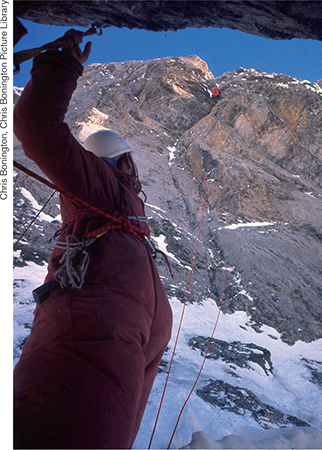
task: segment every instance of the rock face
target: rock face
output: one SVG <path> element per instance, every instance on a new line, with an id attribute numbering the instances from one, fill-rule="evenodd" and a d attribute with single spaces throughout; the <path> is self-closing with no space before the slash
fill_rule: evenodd
<path id="1" fill-rule="evenodd" d="M 270 75 L 243 69 L 231 74 L 226 74 L 216 80 L 222 90 L 222 96 L 214 109 L 180 138 L 177 147 L 181 160 L 189 167 L 194 178 L 200 183 L 204 180 L 207 152 L 210 151 L 210 168 L 208 182 L 209 213 L 207 225 L 208 237 L 226 256 L 229 251 L 229 263 L 238 268 L 245 288 L 251 296 L 242 300 L 245 309 L 250 311 L 253 319 L 258 320 L 257 311 L 267 317 L 267 323 L 280 331 L 284 328 L 283 322 L 288 322 L 285 338 L 293 342 L 295 334 L 304 337 L 308 329 L 313 329 L 321 319 L 319 308 L 322 296 L 320 280 L 321 271 L 321 91 L 317 84 L 313 92 L 306 83 L 281 75 Z M 225 311 L 234 310 L 241 299 L 241 295 L 231 295 L 231 299 L 223 306 Z M 303 318 L 308 317 L 304 310 L 316 312 L 309 319 L 298 322 L 293 313 L 299 306 Z M 260 292 L 253 290 L 255 280 L 262 280 L 266 288 Z M 222 225 L 212 214 L 212 204 L 221 215 Z M 268 226 L 253 227 L 247 223 L 264 224 Z M 276 310 L 282 313 L 276 321 Z M 307 245 L 312 245 L 311 251 L 306 252 Z M 278 262 L 284 260 L 283 269 Z M 297 276 L 293 277 L 295 265 Z M 316 250 L 320 256 L 314 257 Z M 289 332 L 291 322 L 293 331 Z M 265 298 L 263 304 L 259 298 Z"/>
<path id="2" fill-rule="evenodd" d="M 268 74 L 248 69 L 240 69 L 215 79 L 203 61 L 196 56 L 111 64 L 96 64 L 87 66 L 71 102 L 66 120 L 77 138 L 82 142 L 91 133 L 102 128 L 112 129 L 122 135 L 134 149 L 144 190 L 148 197 L 146 210 L 154 237 L 160 247 L 168 253 L 174 273 L 173 281 L 162 259 L 158 262 L 167 292 L 181 301 L 185 299 L 205 198 L 206 211 L 188 302 L 201 302 L 209 297 L 220 303 L 225 273 L 227 278 L 222 311 L 228 315 L 240 310 L 247 311 L 250 325 L 260 333 L 263 323 L 275 328 L 286 343 L 293 344 L 296 340 L 311 341 L 322 337 L 321 301 L 322 297 L 322 187 L 321 166 L 322 118 L 321 89 L 319 85 L 277 74 Z M 24 254 L 17 264 L 30 259 L 40 264 L 51 254 L 44 242 L 59 228 L 57 202 L 54 197 L 43 212 L 52 217 L 52 223 L 45 229 L 42 222 L 36 222 L 18 246 Z M 50 192 L 18 172 L 16 176 L 16 236 L 26 227 L 35 210 L 33 200 L 27 198 L 24 189 L 30 190 L 39 205 L 43 205 Z M 17 142 L 15 158 L 33 169 L 31 162 L 26 160 Z M 222 94 L 218 100 L 212 96 L 211 89 L 218 84 Z"/>
<path id="3" fill-rule="evenodd" d="M 268 350 L 252 343 L 233 342 L 229 343 L 218 339 L 211 339 L 210 344 L 208 339 L 199 335 L 198 337 L 189 339 L 188 345 L 195 349 L 200 349 L 202 357 L 207 354 L 207 359 L 221 359 L 224 361 L 233 365 L 230 365 L 230 374 L 234 376 L 233 373 L 234 365 L 244 368 L 251 369 L 252 364 L 256 364 L 263 370 L 266 375 L 273 374 L 273 365 L 271 361 L 271 354 Z"/>
<path id="4" fill-rule="evenodd" d="M 310 426 L 307 423 L 293 416 L 287 415 L 273 407 L 262 402 L 256 395 L 246 388 L 241 388 L 232 385 L 221 380 L 209 380 L 209 383 L 201 389 L 197 390 L 197 395 L 199 396 L 205 401 L 215 406 L 219 406 L 222 410 L 226 410 L 238 415 L 244 415 L 250 413 L 251 417 L 265 429 L 270 428 L 272 424 L 282 427 L 290 424 L 301 427 Z"/>
<path id="5" fill-rule="evenodd" d="M 311 378 L 309 381 L 321 387 L 322 387 L 322 370 L 321 372 L 322 367 L 322 363 L 318 361 L 310 360 L 305 359 L 307 358 L 303 358 L 304 363 L 305 361 L 306 366 L 311 372 Z"/>
<path id="6" fill-rule="evenodd" d="M 93 24 L 103 28 L 112 26 L 143 29 L 155 31 L 177 30 L 188 27 L 223 27 L 240 30 L 255 35 L 276 39 L 308 38 L 322 40 L 322 1 L 280 1 L 276 0 L 264 1 L 255 0 L 251 1 L 238 0 L 228 1 L 183 1 L 175 2 L 171 0 L 161 1 L 129 1 L 125 0 L 109 1 L 74 1 L 70 0 L 57 2 L 49 1 L 15 1 L 15 14 L 19 17 L 44 24 L 88 27 Z"/>

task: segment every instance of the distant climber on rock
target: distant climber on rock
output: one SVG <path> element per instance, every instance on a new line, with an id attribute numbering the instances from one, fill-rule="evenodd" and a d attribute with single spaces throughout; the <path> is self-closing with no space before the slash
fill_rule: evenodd
<path id="1" fill-rule="evenodd" d="M 108 448 L 119 449 L 132 448 L 160 362 L 170 338 L 172 325 L 172 312 L 153 259 L 143 201 L 139 197 L 140 183 L 132 155 L 133 151 L 122 137 L 108 130 L 103 130 L 89 136 L 83 146 L 74 138 L 64 119 L 70 100 L 91 50 L 91 43 L 87 43 L 83 52 L 78 49 L 83 37 L 83 32 L 71 30 L 65 34 L 75 43 L 71 49 L 63 51 L 56 50 L 43 53 L 34 59 L 30 82 L 26 86 L 14 110 L 14 131 L 28 157 L 32 159 L 50 180 L 65 191 L 91 205 L 90 209 L 84 207 L 81 202 L 61 194 L 60 205 L 63 224 L 59 240 L 50 259 L 45 284 L 35 291 L 36 306 L 32 328 L 14 372 L 15 407 L 14 416 L 15 448 L 52 449 Z M 106 217 L 95 213 L 97 209 L 106 213 Z"/>
<path id="2" fill-rule="evenodd" d="M 216 87 L 212 89 L 212 96 L 217 99 L 218 98 L 220 97 L 221 91 L 218 87 Z"/>

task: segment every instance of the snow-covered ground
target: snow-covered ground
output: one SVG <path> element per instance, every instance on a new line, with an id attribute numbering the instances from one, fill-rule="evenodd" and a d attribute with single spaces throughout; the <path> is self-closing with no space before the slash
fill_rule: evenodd
<path id="1" fill-rule="evenodd" d="M 40 266 L 30 261 L 27 266 L 19 267 L 14 267 L 14 289 L 13 294 L 14 302 L 13 306 L 14 316 L 13 324 L 14 340 L 13 357 L 14 355 L 14 366 L 19 359 L 21 352 L 21 346 L 30 333 L 30 326 L 32 323 L 35 304 L 32 297 L 32 290 L 42 284 L 47 271 L 47 265 Z M 15 251 L 13 255 L 19 259 L 20 251 Z"/>
<path id="2" fill-rule="evenodd" d="M 281 341 L 277 332 L 273 329 L 266 326 L 262 326 L 263 333 L 257 333 L 247 325 L 248 319 L 244 312 L 238 312 L 232 315 L 221 315 L 215 335 L 216 338 L 228 341 L 252 342 L 270 350 L 274 367 L 274 375 L 268 377 L 261 369 L 248 370 L 239 368 L 237 373 L 241 378 L 234 382 L 251 389 L 262 401 L 309 423 L 312 427 L 322 430 L 322 400 L 321 391 L 316 385 L 309 382 L 310 374 L 301 359 L 304 358 L 322 361 L 322 340 L 309 343 L 298 342 L 291 347 Z M 181 334 L 153 444 L 153 448 L 167 448 L 171 436 L 181 408 L 187 397 L 196 377 L 202 362 L 201 355 L 186 345 L 191 337 L 201 335 L 210 337 L 219 309 L 213 300 L 209 299 L 203 304 L 187 305 Z M 235 434 L 263 439 L 267 432 L 247 415 L 240 416 L 214 407 L 193 394 L 184 412 L 173 441 L 173 448 L 178 448 L 190 442 L 192 433 L 202 429 L 216 441 L 228 435 Z M 134 448 L 147 448 L 166 375 L 161 373 L 157 377 Z M 227 372 L 227 365 L 219 360 L 207 360 L 197 387 L 203 385 L 210 378 L 231 382 L 231 377 Z M 181 312 L 182 304 L 174 298 L 170 300 L 174 315 L 174 330 L 169 353 L 172 349 Z M 322 432 L 319 440 L 322 447 Z"/>
<path id="3" fill-rule="evenodd" d="M 263 402 L 307 422 L 314 428 L 322 430 L 322 403 L 321 388 L 309 381 L 310 373 L 302 359 L 322 361 L 322 339 L 311 343 L 297 342 L 293 347 L 283 343 L 275 330 L 264 325 L 260 334 L 249 326 L 247 316 L 243 311 L 220 316 L 215 338 L 229 342 L 236 341 L 256 344 L 269 350 L 274 368 L 273 375 L 267 376 L 258 365 L 254 365 L 253 370 L 237 367 L 234 372 L 241 378 L 234 378 L 234 384 L 251 389 Z M 238 415 L 211 405 L 193 393 L 184 411 L 171 447 L 179 448 L 189 443 L 193 433 L 202 430 L 212 438 L 209 448 L 237 448 L 233 442 L 229 443 L 230 447 L 224 447 L 225 441 L 214 443 L 228 435 L 236 434 L 257 441 L 261 440 L 272 448 L 307 448 L 313 437 L 308 435 L 312 430 L 296 427 L 276 429 L 272 437 L 272 430 L 264 430 L 248 414 Z M 180 411 L 191 389 L 203 359 L 199 352 L 186 345 L 189 339 L 196 336 L 210 336 L 218 313 L 218 308 L 215 302 L 209 298 L 202 304 L 186 305 L 182 329 L 161 412 L 151 448 L 167 448 Z M 46 271 L 46 265 L 40 266 L 30 262 L 25 267 L 14 267 L 14 362 L 16 363 L 21 352 L 20 346 L 28 335 L 34 308 L 31 291 L 43 282 Z M 155 382 L 134 447 L 139 449 L 148 447 L 166 376 L 165 372 L 157 374 Z M 210 378 L 232 383 L 231 376 L 227 370 L 227 364 L 219 360 L 207 360 L 197 387 L 202 387 Z M 169 363 L 183 306 L 175 297 L 170 299 L 174 317 L 173 336 L 164 359 Z M 274 447 L 277 436 L 282 447 Z M 322 448 L 322 432 L 319 436 L 321 445 L 312 448 Z M 289 437 L 281 435 L 289 430 Z M 19 258 L 19 251 L 14 254 Z M 286 443 L 282 445 L 282 437 Z"/>

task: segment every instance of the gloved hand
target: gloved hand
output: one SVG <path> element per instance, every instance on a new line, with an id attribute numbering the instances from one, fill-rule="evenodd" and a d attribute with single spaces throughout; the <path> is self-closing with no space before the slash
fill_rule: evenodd
<path id="1" fill-rule="evenodd" d="M 87 42 L 85 46 L 84 51 L 81 51 L 79 45 L 82 41 L 85 34 L 84 32 L 72 29 L 67 31 L 63 36 L 67 38 L 67 42 L 64 50 L 70 54 L 78 60 L 83 65 L 88 59 L 91 51 L 92 42 Z"/>

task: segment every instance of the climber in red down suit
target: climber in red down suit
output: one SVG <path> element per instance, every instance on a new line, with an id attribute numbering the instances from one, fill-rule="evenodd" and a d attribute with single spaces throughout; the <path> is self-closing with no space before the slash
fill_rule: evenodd
<path id="1" fill-rule="evenodd" d="M 55 51 L 43 53 L 34 60 L 30 81 L 23 92 L 14 110 L 14 129 L 26 155 L 33 160 L 52 182 L 91 205 L 107 211 L 113 216 L 126 214 L 132 224 L 144 232 L 134 234 L 125 229 L 109 230 L 89 244 L 91 240 L 84 237 L 103 226 L 106 220 L 92 215 L 69 197 L 61 194 L 60 203 L 63 226 L 59 240 L 62 245 L 55 248 L 49 263 L 45 286 L 57 283 L 36 306 L 32 328 L 14 372 L 15 405 L 14 418 L 15 448 L 59 449 L 102 448 L 131 448 L 137 434 L 159 363 L 169 341 L 172 327 L 172 313 L 147 242 L 149 231 L 144 215 L 144 205 L 138 194 L 140 186 L 129 146 L 120 136 L 109 131 L 102 131 L 90 136 L 84 143 L 87 150 L 73 137 L 64 119 L 70 99 L 90 53 L 90 42 L 80 55 L 74 48 L 68 52 Z M 70 245 L 80 243 L 81 248 L 66 271 L 66 244 L 69 239 Z M 82 42 L 82 33 L 71 30 L 70 34 L 77 43 Z M 84 254 L 89 256 L 89 263 L 84 261 Z"/>

